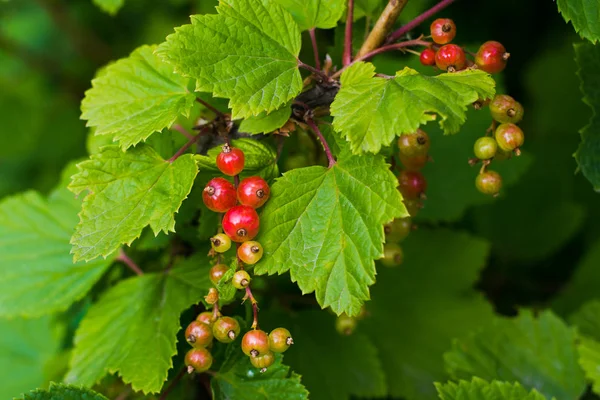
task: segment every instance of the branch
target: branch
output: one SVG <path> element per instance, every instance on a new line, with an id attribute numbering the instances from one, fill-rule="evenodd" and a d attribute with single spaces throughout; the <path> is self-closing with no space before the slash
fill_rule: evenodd
<path id="1" fill-rule="evenodd" d="M 319 77 L 325 81 L 331 81 L 330 77 L 318 69 L 315 68 L 309 65 L 302 62 L 303 61 L 298 60 L 298 66 L 307 70 Z"/>
<path id="2" fill-rule="evenodd" d="M 345 31 L 345 37 L 343 59 L 343 65 L 345 66 L 350 64 L 352 60 L 352 42 L 353 26 L 354 4 L 354 0 L 348 0 L 347 13 L 347 17 Z"/>
<path id="3" fill-rule="evenodd" d="M 329 146 L 326 140 L 313 119 L 309 115 L 304 119 L 309 126 L 315 133 L 319 139 L 325 151 L 329 163 L 327 168 L 331 168 L 334 164 L 335 166 L 336 161 L 332 154 Z"/>
<path id="4" fill-rule="evenodd" d="M 448 6 L 456 0 L 444 0 L 439 3 L 430 9 L 426 11 L 420 15 L 391 34 L 389 36 L 386 41 L 386 43 L 391 43 L 398 39 L 405 34 L 419 25 L 424 21 Z"/>
<path id="5" fill-rule="evenodd" d="M 194 138 L 194 135 L 193 135 L 185 129 L 182 125 L 178 124 L 175 124 L 170 128 L 177 131 L 190 140 Z"/>
<path id="6" fill-rule="evenodd" d="M 401 12 L 409 0 L 389 0 L 388 4 L 377 21 L 373 29 L 363 44 L 357 55 L 357 57 L 363 56 L 377 48 L 384 43 L 386 36 L 393 26 Z"/>
<path id="7" fill-rule="evenodd" d="M 144 274 L 142 270 L 125 252 L 122 248 L 120 249 L 119 250 L 119 254 L 115 260 L 123 263 L 128 267 L 135 273 L 140 276 Z"/>
<path id="8" fill-rule="evenodd" d="M 321 70 L 321 66 L 319 53 L 318 46 L 316 38 L 315 28 L 313 28 L 309 30 L 309 34 L 311 39 L 315 61 L 315 65 L 316 69 Z"/>
<path id="9" fill-rule="evenodd" d="M 193 144 L 197 142 L 200 137 L 205 134 L 207 129 L 211 126 L 209 125 L 203 127 L 201 131 L 196 135 L 189 139 L 187 143 L 182 146 L 168 161 L 169 163 L 173 163 L 173 162 L 187 151 Z"/>
<path id="10" fill-rule="evenodd" d="M 199 98 L 196 98 L 196 101 L 214 113 L 218 116 L 222 116 L 223 114 L 223 113 L 205 101 Z"/>

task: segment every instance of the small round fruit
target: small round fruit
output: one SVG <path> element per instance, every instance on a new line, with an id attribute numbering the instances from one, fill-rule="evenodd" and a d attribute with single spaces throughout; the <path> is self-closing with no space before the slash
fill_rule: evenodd
<path id="1" fill-rule="evenodd" d="M 399 157 L 400 161 L 404 167 L 406 169 L 410 171 L 418 171 L 422 169 L 426 165 L 429 160 L 429 156 L 425 155 L 410 157 L 400 154 Z"/>
<path id="2" fill-rule="evenodd" d="M 456 35 L 456 26 L 452 19 L 444 18 L 439 18 L 432 22 L 430 27 L 431 33 L 432 38 L 435 43 L 444 45 L 452 41 Z"/>
<path id="3" fill-rule="evenodd" d="M 286 328 L 281 327 L 275 329 L 270 332 L 269 337 L 269 347 L 272 352 L 281 353 L 285 352 L 294 342 L 292 337 L 290 333 Z"/>
<path id="4" fill-rule="evenodd" d="M 415 217 L 418 213 L 423 207 L 423 203 L 418 199 L 408 199 L 404 198 L 403 202 L 408 212 L 411 217 Z"/>
<path id="5" fill-rule="evenodd" d="M 259 217 L 254 208 L 244 205 L 240 205 L 232 208 L 224 215 L 222 222 L 224 232 L 235 242 L 244 242 L 253 239 L 258 233 L 260 224 Z"/>
<path id="6" fill-rule="evenodd" d="M 428 153 L 430 146 L 430 140 L 426 132 L 420 129 L 415 132 L 410 134 L 405 134 L 400 136 L 397 142 L 400 154 L 407 157 L 426 156 Z"/>
<path id="7" fill-rule="evenodd" d="M 226 144 L 222 148 L 222 152 L 218 155 L 216 160 L 216 164 L 219 170 L 224 174 L 230 176 L 234 176 L 239 174 L 244 168 L 245 158 L 242 149 L 234 148 Z"/>
<path id="8" fill-rule="evenodd" d="M 204 203 L 209 210 L 220 213 L 226 212 L 237 204 L 237 199 L 236 190 L 233 184 L 225 179 L 220 177 L 210 180 L 204 189 L 202 195 Z"/>
<path id="9" fill-rule="evenodd" d="M 251 265 L 255 264 L 262 258 L 263 254 L 263 250 L 262 246 L 259 242 L 253 241 L 243 242 L 237 249 L 237 254 L 241 261 L 247 264 Z"/>
<path id="10" fill-rule="evenodd" d="M 211 312 L 206 311 L 201 313 L 197 316 L 196 321 L 206 324 L 212 327 L 213 321 L 214 323 L 213 317 L 213 313 Z"/>
<path id="11" fill-rule="evenodd" d="M 212 328 L 208 325 L 199 321 L 195 320 L 190 323 L 186 329 L 185 334 L 186 339 L 189 344 L 195 348 L 206 347 L 212 342 L 213 338 Z"/>
<path id="12" fill-rule="evenodd" d="M 209 272 L 209 277 L 211 281 L 215 284 L 217 284 L 224 275 L 229 269 L 228 265 L 222 264 L 217 264 L 211 268 Z"/>
<path id="13" fill-rule="evenodd" d="M 391 242 L 399 242 L 403 240 L 408 236 L 412 229 L 412 220 L 409 216 L 405 218 L 395 219 L 391 222 L 385 225 L 384 226 L 384 232 L 386 237 L 386 241 Z"/>
<path id="14" fill-rule="evenodd" d="M 190 350 L 186 353 L 185 360 L 185 365 L 187 366 L 187 370 L 190 374 L 193 372 L 201 373 L 209 370 L 213 362 L 213 358 L 210 352 L 205 348 L 195 348 Z"/>
<path id="15" fill-rule="evenodd" d="M 420 57 L 420 61 L 422 65 L 427 66 L 431 66 L 435 65 L 435 52 L 432 48 L 427 48 L 421 52 Z"/>
<path id="16" fill-rule="evenodd" d="M 255 357 L 250 357 L 250 361 L 252 365 L 256 368 L 259 368 L 261 373 L 265 373 L 267 370 L 267 368 L 274 364 L 275 360 L 275 355 L 271 352 L 267 352 L 267 353 L 261 356 Z"/>
<path id="17" fill-rule="evenodd" d="M 489 108 L 493 119 L 501 123 L 518 123 L 522 120 L 524 113 L 524 109 L 522 105 L 509 95 L 496 95 L 489 105 Z"/>
<path id="18" fill-rule="evenodd" d="M 353 333 L 356 328 L 357 324 L 357 320 L 355 318 L 351 317 L 346 314 L 340 314 L 336 319 L 335 323 L 335 327 L 338 333 L 345 335 L 349 335 Z"/>
<path id="19" fill-rule="evenodd" d="M 243 353 L 251 357 L 257 357 L 262 356 L 270 352 L 269 343 L 269 337 L 266 332 L 256 329 L 248 332 L 243 336 L 241 345 Z"/>
<path id="20" fill-rule="evenodd" d="M 507 61 L 510 55 L 502 44 L 496 41 L 489 41 L 482 44 L 476 54 L 475 58 L 475 62 L 479 69 L 480 69 L 491 74 L 501 72 L 506 66 Z"/>
<path id="21" fill-rule="evenodd" d="M 484 136 L 476 140 L 474 147 L 474 153 L 477 158 L 481 160 L 487 160 L 493 158 L 496 154 L 498 146 L 496 140 L 491 137 Z"/>
<path id="22" fill-rule="evenodd" d="M 237 198 L 240 203 L 254 208 L 258 208 L 265 204 L 270 195 L 270 188 L 267 182 L 263 178 L 256 176 L 250 177 L 243 179 L 237 188 Z"/>
<path id="23" fill-rule="evenodd" d="M 466 64 L 466 57 L 464 51 L 460 46 L 453 44 L 446 44 L 439 49 L 436 53 L 436 66 L 440 69 L 444 71 L 450 72 L 454 72 L 460 70 L 464 68 Z"/>
<path id="24" fill-rule="evenodd" d="M 476 179 L 476 186 L 479 191 L 484 194 L 496 196 L 500 191 L 502 186 L 502 180 L 501 175 L 494 171 L 489 170 L 479 174 Z"/>
<path id="25" fill-rule="evenodd" d="M 235 288 L 238 289 L 242 289 L 246 288 L 249 284 L 251 280 L 250 276 L 247 271 L 242 270 L 238 270 L 234 275 L 232 279 L 232 283 Z"/>
<path id="26" fill-rule="evenodd" d="M 234 341 L 238 336 L 240 332 L 240 326 L 237 320 L 233 318 L 229 317 L 220 317 L 214 322 L 213 327 L 213 332 L 214 338 L 223 343 L 230 343 Z"/>
<path id="27" fill-rule="evenodd" d="M 231 248 L 231 240 L 227 235 L 223 233 L 219 233 L 211 238 L 210 240 L 212 249 L 219 253 L 223 253 L 227 251 Z"/>
<path id="28" fill-rule="evenodd" d="M 404 170 L 400 172 L 398 179 L 399 181 L 399 189 L 403 196 L 408 199 L 418 199 L 423 197 L 427 187 L 427 183 L 424 177 L 420 172 L 416 171 L 410 171 Z"/>
<path id="29" fill-rule="evenodd" d="M 495 133 L 495 137 L 499 147 L 505 151 L 512 151 L 517 150 L 523 145 L 524 141 L 524 134 L 522 130 L 516 125 L 511 123 L 505 123 L 499 125 L 496 129 Z"/>
<path id="30" fill-rule="evenodd" d="M 402 249 L 398 244 L 392 243 L 386 243 L 384 246 L 384 256 L 381 260 L 382 265 L 389 267 L 394 267 L 400 265 L 403 261 L 403 253 Z"/>

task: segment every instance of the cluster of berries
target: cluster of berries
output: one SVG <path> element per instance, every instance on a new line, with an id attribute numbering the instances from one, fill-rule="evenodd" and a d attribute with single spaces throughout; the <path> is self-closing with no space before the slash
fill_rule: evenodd
<path id="1" fill-rule="evenodd" d="M 487 169 L 492 160 L 501 160 L 510 158 L 512 154 L 521 155 L 520 148 L 524 142 L 524 133 L 517 124 L 522 120 L 524 113 L 524 108 L 520 103 L 510 96 L 501 94 L 503 95 L 496 95 L 489 103 L 489 109 L 493 119 L 492 125 L 488 131 L 490 133 L 494 132 L 493 136 L 485 136 L 478 139 L 474 145 L 474 153 L 476 157 L 468 161 L 472 166 L 481 161 L 483 165 L 476 179 L 476 187 L 481 193 L 497 196 L 502 186 L 502 179 L 499 173 Z"/>
<path id="2" fill-rule="evenodd" d="M 212 254 L 217 255 L 217 263 L 210 269 L 209 278 L 217 286 L 231 268 L 221 262 L 221 256 L 232 248 L 232 241 L 237 243 L 237 269 L 230 280 L 235 289 L 246 290 L 245 300 L 249 298 L 257 311 L 256 302 L 249 288 L 251 278 L 249 273 L 243 269 L 243 264 L 254 265 L 262 258 L 263 249 L 260 243 L 251 240 L 258 234 L 260 223 L 256 209 L 264 205 L 270 197 L 270 187 L 265 180 L 257 176 L 248 177 L 239 182 L 239 174 L 244 170 L 245 158 L 243 151 L 225 144 L 216 160 L 217 167 L 225 176 L 234 177 L 235 184 L 224 178 L 218 177 L 209 181 L 203 191 L 203 201 L 209 210 L 224 214 L 221 225 L 223 232 L 211 237 Z M 185 361 L 189 373 L 206 371 L 212 366 L 212 355 L 208 349 L 212 344 L 213 338 L 223 343 L 232 343 L 239 335 L 241 330 L 239 322 L 233 318 L 221 315 L 218 308 L 219 292 L 214 286 L 205 297 L 206 302 L 214 307 L 212 312 L 202 312 L 187 328 L 185 334 L 187 342 L 194 348 L 186 354 Z M 286 328 L 277 328 L 269 335 L 258 329 L 257 313 L 251 330 L 245 334 L 242 340 L 242 350 L 251 357 L 251 363 L 263 372 L 275 362 L 274 352 L 284 352 L 293 342 L 290 333 Z"/>
<path id="3" fill-rule="evenodd" d="M 475 55 L 473 61 L 467 59 L 467 52 L 460 46 L 449 43 L 456 37 L 456 26 L 453 20 L 446 18 L 438 18 L 430 25 L 431 37 L 434 43 L 420 53 L 420 60 L 423 65 L 428 66 L 436 66 L 443 71 L 452 72 L 458 71 L 467 68 L 477 68 L 489 73 L 497 73 L 502 71 L 506 66 L 507 61 L 510 55 L 502 44 L 496 41 L 488 41 L 482 44 Z"/>

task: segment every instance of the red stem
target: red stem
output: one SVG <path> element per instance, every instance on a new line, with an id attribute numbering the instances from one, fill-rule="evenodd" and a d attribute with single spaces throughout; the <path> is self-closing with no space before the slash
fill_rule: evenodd
<path id="1" fill-rule="evenodd" d="M 194 136 L 175 153 L 167 162 L 172 163 L 178 158 L 182 155 L 199 139 L 201 135 L 205 134 L 208 127 L 209 126 L 205 126 L 198 134 Z"/>
<path id="2" fill-rule="evenodd" d="M 318 76 L 325 81 L 330 81 L 331 79 L 323 72 L 322 71 L 302 62 L 303 61 L 298 60 L 298 66 L 307 70 L 311 72 L 315 75 Z"/>
<path id="3" fill-rule="evenodd" d="M 387 39 L 385 43 L 391 43 L 419 25 L 432 16 L 448 6 L 456 0 L 442 0 L 437 4 L 397 30 L 390 34 Z"/>
<path id="4" fill-rule="evenodd" d="M 187 131 L 182 125 L 178 124 L 174 124 L 171 129 L 175 130 L 181 133 L 182 135 L 191 140 L 193 137 L 194 139 L 194 135 Z"/>
<path id="5" fill-rule="evenodd" d="M 345 29 L 345 34 L 344 49 L 342 61 L 344 66 L 349 65 L 352 61 L 352 42 L 353 24 L 353 20 L 354 0 L 348 0 L 347 13 L 347 17 Z"/>
<path id="6" fill-rule="evenodd" d="M 119 249 L 119 254 L 116 259 L 118 261 L 123 263 L 128 267 L 135 273 L 140 276 L 144 274 L 141 268 L 125 253 L 123 249 Z"/>
<path id="7" fill-rule="evenodd" d="M 196 98 L 196 101 L 201 104 L 206 108 L 213 112 L 214 113 L 219 116 L 222 116 L 223 114 L 223 113 L 208 103 L 203 100 L 199 98 Z"/>
<path id="8" fill-rule="evenodd" d="M 325 138 L 312 118 L 309 117 L 305 119 L 306 122 L 315 133 L 319 139 L 324 148 L 329 163 L 327 168 L 331 168 L 336 162 L 336 161 L 332 154 L 329 146 Z"/>
<path id="9" fill-rule="evenodd" d="M 321 70 L 321 65 L 319 53 L 318 46 L 316 38 L 315 28 L 313 28 L 309 30 L 309 32 L 310 36 L 315 60 L 315 65 L 316 69 Z"/>
<path id="10" fill-rule="evenodd" d="M 253 310 L 253 320 L 252 329 L 257 329 L 258 327 L 258 305 L 256 299 L 255 299 L 249 286 L 247 286 L 245 290 L 246 290 L 246 296 L 251 302 Z"/>

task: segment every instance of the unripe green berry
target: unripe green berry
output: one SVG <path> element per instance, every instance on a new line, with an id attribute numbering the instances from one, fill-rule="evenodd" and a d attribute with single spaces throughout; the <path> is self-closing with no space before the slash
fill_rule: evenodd
<path id="1" fill-rule="evenodd" d="M 522 120 L 524 113 L 524 109 L 522 105 L 509 95 L 496 95 L 490 104 L 489 107 L 493 119 L 501 123 L 512 123 L 516 124 Z"/>
<path id="2" fill-rule="evenodd" d="M 502 150 L 507 151 L 515 151 L 516 154 L 519 155 L 518 149 L 523 145 L 524 141 L 524 134 L 522 130 L 516 125 L 511 123 L 503 123 L 496 128 L 495 134 L 495 138 L 498 145 Z"/>
<path id="3" fill-rule="evenodd" d="M 240 326 L 237 320 L 233 318 L 229 317 L 220 317 L 213 325 L 213 332 L 214 338 L 223 343 L 230 343 L 234 341 L 238 336 L 240 332 Z"/>
<path id="4" fill-rule="evenodd" d="M 496 154 L 498 146 L 494 138 L 485 136 L 478 139 L 477 140 L 474 145 L 474 153 L 477 158 L 481 160 L 487 160 L 493 158 Z"/>
<path id="5" fill-rule="evenodd" d="M 403 240 L 408 236 L 412 229 L 412 219 L 409 217 L 404 218 L 396 219 L 389 223 L 384 226 L 384 232 L 386 236 L 386 242 L 399 242 Z"/>
<path id="6" fill-rule="evenodd" d="M 211 353 L 205 348 L 196 348 L 190 350 L 186 353 L 185 360 L 185 364 L 187 368 L 188 373 L 196 372 L 201 373 L 209 370 L 212 364 L 213 360 Z"/>
<path id="7" fill-rule="evenodd" d="M 232 279 L 232 283 L 235 288 L 238 289 L 245 289 L 249 284 L 251 280 L 251 278 L 249 274 L 244 270 L 238 270 L 234 275 Z"/>
<path id="8" fill-rule="evenodd" d="M 219 233 L 211 238 L 211 246 L 215 251 L 219 253 L 223 253 L 227 251 L 231 248 L 231 240 L 227 235 L 223 233 Z"/>
<path id="9" fill-rule="evenodd" d="M 338 333 L 345 335 L 349 335 L 353 333 L 356 328 L 357 322 L 356 318 L 351 317 L 346 314 L 342 314 L 337 317 L 335 324 L 335 327 Z"/>
<path id="10" fill-rule="evenodd" d="M 253 357 L 257 357 L 262 356 L 269 352 L 270 352 L 269 343 L 269 337 L 266 332 L 256 329 L 247 332 L 243 337 L 241 345 L 243 353 L 248 356 Z"/>
<path id="11" fill-rule="evenodd" d="M 294 342 L 290 333 L 286 328 L 281 327 L 275 329 L 270 332 L 269 337 L 269 346 L 271 351 L 278 353 L 282 353 L 286 351 Z"/>
<path id="12" fill-rule="evenodd" d="M 229 269 L 228 265 L 222 264 L 216 264 L 210 269 L 209 273 L 209 277 L 212 282 L 216 285 L 224 275 Z"/>
<path id="13" fill-rule="evenodd" d="M 399 137 L 397 142 L 399 150 L 401 155 L 408 157 L 422 156 L 427 155 L 430 147 L 430 141 L 428 136 L 426 132 L 418 128 L 417 132 L 409 134 L 404 134 Z"/>
<path id="14" fill-rule="evenodd" d="M 274 364 L 275 360 L 275 355 L 271 352 L 267 352 L 267 353 L 261 356 L 255 357 L 250 357 L 250 361 L 252 365 L 256 368 L 259 368 L 261 373 L 265 373 L 267 370 L 267 368 Z"/>
<path id="15" fill-rule="evenodd" d="M 213 338 L 212 328 L 208 325 L 204 323 L 197 321 L 192 321 L 186 329 L 185 334 L 186 339 L 189 344 L 195 348 L 199 348 L 208 346 L 212 342 Z"/>
<path id="16" fill-rule="evenodd" d="M 479 174 L 476 179 L 476 186 L 479 191 L 484 194 L 496 196 L 500 192 L 502 185 L 502 180 L 501 175 L 494 171 L 489 170 Z"/>
<path id="17" fill-rule="evenodd" d="M 392 243 L 386 243 L 384 246 L 384 255 L 380 262 L 387 267 L 393 267 L 397 266 L 401 264 L 403 260 L 403 253 L 402 249 L 398 244 Z"/>

